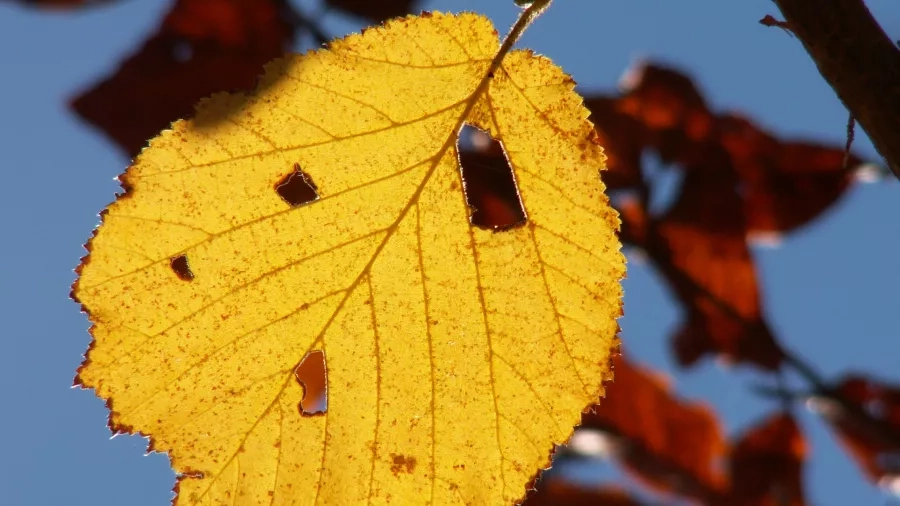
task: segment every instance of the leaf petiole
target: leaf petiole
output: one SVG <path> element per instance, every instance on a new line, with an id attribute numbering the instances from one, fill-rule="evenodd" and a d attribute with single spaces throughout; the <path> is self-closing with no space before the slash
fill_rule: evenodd
<path id="1" fill-rule="evenodd" d="M 505 56 L 515 44 L 530 24 L 538 17 L 549 7 L 553 0 L 535 0 L 530 2 L 527 0 L 516 0 L 516 4 L 520 6 L 527 6 L 522 12 L 510 31 L 505 37 L 497 54 L 493 60 L 489 69 L 489 73 L 496 71 Z"/>

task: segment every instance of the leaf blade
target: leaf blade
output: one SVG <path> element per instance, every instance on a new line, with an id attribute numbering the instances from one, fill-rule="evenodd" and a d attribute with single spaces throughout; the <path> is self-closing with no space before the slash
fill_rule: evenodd
<path id="1" fill-rule="evenodd" d="M 133 191 L 110 206 L 74 293 L 91 313 L 96 341 L 79 375 L 82 383 L 115 400 L 111 422 L 115 428 L 152 434 L 155 448 L 169 452 L 181 478 L 178 504 L 226 501 L 261 505 L 289 500 L 293 490 L 316 490 L 312 502 L 356 504 L 370 500 L 494 503 L 519 499 L 532 472 L 547 461 L 551 444 L 567 438 L 583 407 L 596 399 L 615 337 L 623 263 L 614 234 L 618 222 L 596 174 L 604 159 L 570 79 L 544 59 L 522 52 L 511 53 L 500 76 L 488 74 L 499 44 L 489 21 L 475 15 L 406 18 L 335 43 L 328 50 L 270 64 L 259 95 L 218 95 L 201 105 L 196 120 L 178 122 L 151 143 L 122 179 Z M 511 146 L 513 165 L 522 175 L 554 160 L 553 185 L 523 176 L 520 184 L 526 209 L 533 208 L 533 226 L 498 235 L 471 227 L 461 187 L 455 136 L 465 120 L 492 131 Z M 316 348 L 326 352 L 329 396 L 326 416 L 299 419 L 297 404 L 304 394 L 294 379 L 296 363 Z M 538 276 L 544 242 L 534 231 L 539 224 L 579 246 L 581 262 L 601 273 L 568 272 L 569 277 Z M 274 188 L 298 167 L 311 178 L 319 198 L 301 207 L 290 206 Z M 499 314 L 510 303 L 541 314 L 537 328 Z M 565 331 L 558 318 L 566 312 L 588 321 L 600 313 L 598 329 Z M 171 256 L 184 254 L 194 276 L 187 282 L 171 273 Z M 522 102 L 523 91 L 536 82 L 551 91 Z M 105 253 L 126 243 L 147 258 Z M 523 424 L 541 412 L 550 424 L 525 431 Z M 535 339 L 556 331 L 567 350 L 564 355 L 556 339 Z M 408 44 L 409 33 L 432 44 Z M 574 293 L 571 278 L 592 296 Z M 572 370 L 564 381 L 550 371 Z M 388 81 L 384 87 L 371 84 L 375 75 Z M 207 127 L 206 117 L 228 118 Z M 410 381 L 411 373 L 432 381 Z"/>

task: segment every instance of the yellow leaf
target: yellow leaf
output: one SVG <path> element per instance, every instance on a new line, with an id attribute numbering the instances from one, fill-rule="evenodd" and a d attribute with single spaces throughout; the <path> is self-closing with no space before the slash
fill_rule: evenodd
<path id="1" fill-rule="evenodd" d="M 605 159 L 571 79 L 545 58 L 526 51 L 501 52 L 496 32 L 484 16 L 432 14 L 398 20 L 330 44 L 327 49 L 270 63 L 256 95 L 218 95 L 200 105 L 196 119 L 178 122 L 154 139 L 121 178 L 127 192 L 103 213 L 103 222 L 92 239 L 73 294 L 89 313 L 94 340 L 78 379 L 111 403 L 111 428 L 151 436 L 153 449 L 168 452 L 179 477 L 178 505 L 385 504 L 509 504 L 524 496 L 526 482 L 548 461 L 552 445 L 566 441 L 585 407 L 597 400 L 616 338 L 624 262 L 615 233 L 619 223 L 598 176 Z M 497 233 L 470 226 L 457 159 L 457 133 L 468 122 L 504 142 L 528 218 L 525 226 Z M 323 352 L 328 375 L 326 413 L 304 417 L 298 406 L 305 393 L 294 371 L 310 352 Z M 319 197 L 310 203 L 289 193 L 302 183 Z"/>

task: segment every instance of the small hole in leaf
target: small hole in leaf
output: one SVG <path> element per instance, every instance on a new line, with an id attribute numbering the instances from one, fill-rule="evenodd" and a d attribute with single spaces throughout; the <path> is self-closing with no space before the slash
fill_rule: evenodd
<path id="1" fill-rule="evenodd" d="M 304 417 L 327 412 L 327 372 L 324 351 L 320 350 L 312 350 L 300 362 L 294 372 L 296 379 L 304 389 L 304 395 L 299 404 L 299 411 Z"/>
<path id="2" fill-rule="evenodd" d="M 459 157 L 466 201 L 471 210 L 470 222 L 477 227 L 497 231 L 506 230 L 524 225 L 526 218 L 512 169 L 501 144 L 479 129 L 466 125 L 460 135 Z"/>
<path id="3" fill-rule="evenodd" d="M 179 278 L 184 281 L 191 281 L 194 279 L 194 275 L 190 268 L 186 255 L 182 254 L 182 255 L 177 256 L 170 259 L 170 267 Z"/>
<path id="4" fill-rule="evenodd" d="M 276 183 L 275 190 L 283 200 L 293 207 L 296 207 L 314 201 L 318 199 L 317 188 L 310 176 L 303 171 L 298 164 L 294 163 L 294 170 Z"/>

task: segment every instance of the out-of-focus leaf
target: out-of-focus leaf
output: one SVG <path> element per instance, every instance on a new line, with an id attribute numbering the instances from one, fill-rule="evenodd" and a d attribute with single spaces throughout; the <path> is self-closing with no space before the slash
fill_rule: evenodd
<path id="1" fill-rule="evenodd" d="M 673 69 L 655 64 L 642 64 L 629 71 L 623 79 L 624 93 L 616 102 L 616 110 L 633 118 L 646 128 L 644 147 L 655 150 L 664 163 L 677 163 L 683 166 L 699 166 L 710 165 L 704 157 L 710 153 L 702 145 L 714 137 L 717 119 L 709 110 L 701 94 L 689 77 Z"/>
<path id="2" fill-rule="evenodd" d="M 852 169 L 862 162 L 856 155 L 850 155 L 844 169 L 844 147 L 798 140 L 783 141 L 764 131 L 747 119 L 733 114 L 716 114 L 709 109 L 699 90 L 689 77 L 678 70 L 657 64 L 643 64 L 626 74 L 623 93 L 616 97 L 597 95 L 585 99 L 609 155 L 610 172 L 603 175 L 611 189 L 641 186 L 640 158 L 644 150 L 653 150 L 665 163 L 678 165 L 685 170 L 736 171 L 746 212 L 746 233 L 790 232 L 813 220 L 841 197 L 851 182 Z M 709 158 L 718 151 L 724 152 L 729 161 L 724 162 L 716 156 Z"/>
<path id="3" fill-rule="evenodd" d="M 748 119 L 735 115 L 727 115 L 720 118 L 720 138 L 723 146 L 727 149 L 743 185 L 743 195 L 748 231 L 752 233 L 788 232 L 802 226 L 818 216 L 842 196 L 852 180 L 852 169 L 863 162 L 852 153 L 847 160 L 847 168 L 844 167 L 844 148 L 816 143 L 797 141 L 780 141 L 755 125 Z"/>
<path id="4" fill-rule="evenodd" d="M 615 97 L 596 95 L 585 100 L 609 157 L 609 171 L 602 176 L 612 190 L 630 190 L 637 195 L 620 204 L 623 222 L 622 237 L 647 251 L 685 307 L 685 322 L 673 335 L 673 350 L 680 364 L 689 365 L 712 353 L 733 362 L 751 363 L 770 370 L 779 367 L 783 354 L 762 316 L 754 264 L 746 243 L 748 235 L 777 233 L 794 230 L 820 215 L 842 195 L 850 183 L 850 170 L 844 169 L 844 148 L 800 141 L 782 142 L 740 116 L 711 112 L 697 86 L 683 73 L 661 65 L 645 64 L 625 75 L 622 95 Z M 647 216 L 648 196 L 659 190 L 641 169 L 642 155 L 651 150 L 665 163 L 674 165 L 684 174 L 681 192 L 672 208 L 661 217 Z M 850 167 L 860 164 L 860 159 L 852 155 L 847 159 Z"/>
<path id="5" fill-rule="evenodd" d="M 802 481 L 802 468 L 806 453 L 806 444 L 800 431 L 792 416 L 787 413 L 779 413 L 754 426 L 737 441 L 730 454 L 731 487 L 729 504 L 736 506 L 802 506 L 806 504 L 804 497 Z"/>
<path id="6" fill-rule="evenodd" d="M 824 400 L 820 411 L 836 431 L 840 441 L 861 467 L 869 479 L 876 483 L 900 477 L 900 415 L 900 387 L 862 376 L 849 375 L 839 383 L 838 390 L 842 397 L 853 404 L 849 407 L 867 413 L 871 422 L 847 412 L 847 408 Z"/>
<path id="7" fill-rule="evenodd" d="M 726 170 L 689 170 L 683 182 L 680 195 L 672 209 L 657 222 L 653 230 L 657 234 L 646 247 L 652 252 L 659 268 L 685 307 L 685 321 L 673 336 L 673 351 L 681 364 L 690 365 L 706 354 L 717 354 L 731 361 L 753 363 L 767 369 L 777 369 L 783 354 L 762 318 L 755 267 L 746 242 L 742 205 L 737 192 L 735 174 Z"/>
<path id="8" fill-rule="evenodd" d="M 149 139 L 178 119 L 193 114 L 194 106 L 199 100 L 219 91 L 246 90 L 253 88 L 265 64 L 283 53 L 293 39 L 295 29 L 283 0 L 178 0 L 157 31 L 138 52 L 124 61 L 114 75 L 108 77 L 74 99 L 71 105 L 77 114 L 103 131 L 129 155 L 134 157 L 146 144 Z"/>
<path id="9" fill-rule="evenodd" d="M 586 99 L 585 104 L 591 112 L 590 120 L 594 122 L 598 135 L 598 142 L 606 149 L 608 170 L 602 176 L 610 190 L 636 188 L 642 184 L 641 157 L 645 148 L 647 132 L 646 127 L 636 119 L 617 110 L 617 100 L 604 97 L 595 97 Z"/>
<path id="10" fill-rule="evenodd" d="M 582 427 L 603 431 L 612 439 L 615 456 L 640 480 L 657 491 L 668 492 L 708 501 L 722 497 L 727 479 L 714 464 L 724 457 L 726 446 L 716 417 L 711 409 L 702 404 L 683 401 L 676 398 L 663 378 L 643 368 L 632 365 L 618 355 L 613 362 L 614 382 L 608 385 L 605 399 L 582 417 Z"/>
<path id="11" fill-rule="evenodd" d="M 365 18 L 370 21 L 375 22 L 382 22 L 388 19 L 405 15 L 406 14 L 412 14 L 418 3 L 418 0 L 325 0 L 325 3 L 332 7 L 336 8 L 353 15 Z"/>

